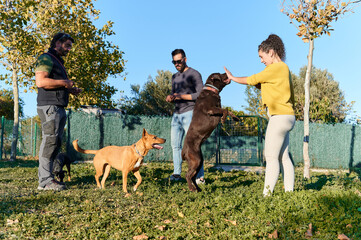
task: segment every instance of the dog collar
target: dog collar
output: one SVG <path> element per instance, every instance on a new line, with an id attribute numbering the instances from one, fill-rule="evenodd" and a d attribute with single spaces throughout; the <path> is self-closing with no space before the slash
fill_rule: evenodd
<path id="1" fill-rule="evenodd" d="M 143 158 L 145 157 L 141 154 L 140 153 L 136 147 L 136 144 L 134 144 L 134 147 L 137 154 Z"/>
<path id="2" fill-rule="evenodd" d="M 210 84 L 205 84 L 204 90 L 205 89 L 210 90 L 216 93 L 219 93 L 219 89 L 216 87 Z"/>

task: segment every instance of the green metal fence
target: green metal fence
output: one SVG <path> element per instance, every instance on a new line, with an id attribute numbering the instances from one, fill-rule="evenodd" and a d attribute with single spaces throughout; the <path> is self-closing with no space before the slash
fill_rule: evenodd
<path id="1" fill-rule="evenodd" d="M 170 143 L 170 129 L 171 117 L 150 116 L 133 116 L 118 114 L 90 114 L 82 112 L 68 112 L 68 119 L 63 140 L 62 152 L 66 152 L 75 160 L 83 160 L 92 159 L 94 155 L 86 155 L 75 152 L 71 144 L 74 139 L 79 139 L 79 145 L 86 149 L 97 149 L 110 145 L 129 145 L 136 142 L 141 136 L 143 127 L 150 133 L 167 139 L 163 150 L 151 150 L 144 161 L 172 161 L 172 151 Z M 255 116 L 242 116 L 239 123 L 229 120 L 223 125 L 216 129 L 202 147 L 205 161 L 222 164 L 259 165 L 262 163 L 263 155 L 264 134 L 266 127 L 266 120 Z M 335 125 L 310 123 L 310 132 L 309 152 L 311 160 L 311 167 L 322 168 L 347 169 L 361 166 L 361 126 L 355 126 L 347 124 L 336 124 Z M 36 130 L 36 124 L 28 120 L 20 122 L 18 150 L 18 156 L 34 156 L 38 154 L 41 137 L 40 127 Z M 296 122 L 294 129 L 290 132 L 290 155 L 297 166 L 303 163 L 303 122 Z M 2 118 L 0 146 L 2 158 L 10 158 L 13 122 Z"/>
<path id="2" fill-rule="evenodd" d="M 41 129 L 39 128 L 37 123 L 33 122 L 33 119 L 26 119 L 28 120 L 23 120 L 19 122 L 19 127 L 17 149 L 17 156 L 36 156 L 39 150 L 40 143 L 41 139 Z M 13 138 L 13 129 L 14 121 L 5 119 L 2 115 L 1 119 L 0 144 L 0 159 L 6 159 L 10 158 L 11 152 L 11 146 Z"/>
<path id="3" fill-rule="evenodd" d="M 338 169 L 349 169 L 355 167 L 361 168 L 361 126 L 357 126 L 353 125 L 340 123 L 336 124 L 326 124 L 310 123 L 309 153 L 311 162 L 311 167 Z M 290 133 L 290 145 L 289 149 L 292 157 L 296 165 L 303 164 L 303 128 L 304 130 L 303 122 L 296 122 L 294 129 Z"/>
<path id="4" fill-rule="evenodd" d="M 247 165 L 254 166 L 259 166 L 263 165 L 263 152 L 265 131 L 267 126 L 267 120 L 259 116 L 246 116 L 240 116 L 239 121 L 235 121 L 229 118 L 224 124 L 220 124 L 218 128 L 219 134 L 218 134 L 217 164 Z"/>
<path id="5" fill-rule="evenodd" d="M 105 114 L 99 115 L 80 112 L 72 112 L 68 115 L 67 138 L 67 152 L 73 159 L 82 160 L 92 159 L 94 155 L 88 155 L 79 153 L 74 150 L 71 144 L 73 140 L 78 139 L 81 147 L 85 149 L 99 149 L 105 146 L 114 145 L 121 146 L 130 145 L 136 142 L 141 138 L 143 127 L 150 133 L 166 139 L 163 150 L 151 150 L 146 157 L 144 161 L 156 161 L 160 162 L 172 160 L 172 152 L 170 136 L 171 117 L 149 116 L 134 116 L 119 114 Z M 205 159 L 215 162 L 216 156 L 216 149 L 217 139 L 214 132 L 202 147 Z"/>

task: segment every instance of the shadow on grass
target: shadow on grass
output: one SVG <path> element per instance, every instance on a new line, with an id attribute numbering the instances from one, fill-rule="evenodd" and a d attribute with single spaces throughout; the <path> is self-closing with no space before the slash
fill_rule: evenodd
<path id="1" fill-rule="evenodd" d="M 332 224 L 333 231 L 343 233 L 347 235 L 351 239 L 361 239 L 361 229 L 359 225 L 361 221 L 361 202 L 360 197 L 355 194 L 347 194 L 349 195 L 337 196 L 319 196 L 317 205 L 318 213 L 314 214 L 318 217 L 324 221 L 319 221 L 319 223 L 322 227 L 322 223 L 326 226 L 331 226 Z"/>
<path id="2" fill-rule="evenodd" d="M 24 213 L 31 214 L 36 213 L 40 214 L 44 211 L 44 207 L 45 207 L 56 202 L 62 203 L 63 202 L 71 202 L 74 198 L 71 196 L 65 196 L 60 193 L 56 193 L 52 191 L 33 191 L 22 195 L 3 198 L 1 202 L 1 208 L 2 215 L 0 218 L 6 220 L 9 216 Z"/>
<path id="3" fill-rule="evenodd" d="M 334 176 L 321 175 L 319 176 L 317 176 L 317 180 L 314 182 L 309 183 L 305 185 L 305 188 L 308 189 L 320 190 L 329 182 L 333 181 Z M 311 180 L 312 181 L 313 177 Z"/>
<path id="4" fill-rule="evenodd" d="M 322 190 L 324 186 L 337 185 L 344 187 L 346 190 L 350 184 L 351 186 L 353 182 L 359 176 L 353 175 L 355 176 L 350 176 L 350 174 L 347 174 L 343 176 L 333 175 L 327 175 L 323 174 L 321 175 L 315 176 L 310 179 L 311 183 L 308 183 L 304 185 L 305 189 Z M 315 181 L 313 180 L 316 179 Z"/>
<path id="5" fill-rule="evenodd" d="M 16 167 L 31 168 L 37 167 L 39 166 L 39 162 L 36 160 L 19 160 L 13 161 L 5 160 L 1 160 L 0 163 L 0 168 L 12 168 Z"/>

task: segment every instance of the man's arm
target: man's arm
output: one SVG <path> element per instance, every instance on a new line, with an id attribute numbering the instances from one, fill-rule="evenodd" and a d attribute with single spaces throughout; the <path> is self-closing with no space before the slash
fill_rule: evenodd
<path id="1" fill-rule="evenodd" d="M 73 87 L 74 83 L 73 81 L 69 80 L 55 80 L 51 78 L 49 78 L 49 73 L 44 71 L 37 71 L 35 74 L 36 86 L 39 88 L 50 89 L 54 89 L 64 87 L 70 89 Z"/>
<path id="2" fill-rule="evenodd" d="M 201 75 L 199 72 L 196 72 L 193 76 L 193 83 L 196 90 L 196 92 L 191 94 L 174 94 L 176 100 L 196 100 L 203 88 L 203 83 Z"/>

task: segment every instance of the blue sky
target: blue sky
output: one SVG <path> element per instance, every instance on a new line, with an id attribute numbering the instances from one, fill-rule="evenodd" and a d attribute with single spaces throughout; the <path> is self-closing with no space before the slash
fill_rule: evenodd
<path id="1" fill-rule="evenodd" d="M 123 95 L 130 96 L 130 84 L 137 84 L 143 86 L 150 75 L 154 78 L 157 74 L 157 70 L 169 70 L 174 73 L 175 69 L 171 62 L 171 51 L 177 48 L 183 48 L 186 52 L 189 66 L 194 68 L 200 72 L 204 82 L 212 72 L 224 72 L 223 66 L 227 66 L 235 76 L 248 76 L 264 69 L 264 65 L 260 62 L 257 51 L 258 45 L 272 33 L 279 35 L 284 41 L 286 49 L 286 62 L 292 72 L 298 74 L 301 67 L 307 64 L 308 44 L 302 42 L 301 38 L 296 36 L 297 30 L 295 26 L 290 23 L 288 17 L 280 12 L 281 6 L 279 1 L 261 0 L 247 1 L 231 0 L 221 1 L 217 0 L 175 1 L 164 0 L 154 1 L 140 0 L 136 1 L 124 0 L 97 0 L 94 7 L 101 11 L 100 18 L 94 24 L 99 27 L 109 20 L 114 22 L 113 30 L 117 34 L 108 40 L 119 46 L 121 50 L 125 52 L 124 57 L 127 76 L 125 82 L 121 77 L 108 79 L 109 83 L 120 91 L 113 98 L 118 99 Z M 330 37 L 325 35 L 315 41 L 315 45 L 313 63 L 315 67 L 327 70 L 334 75 L 346 97 L 347 102 L 356 101 L 354 108 L 357 114 L 361 116 L 361 98 L 359 93 L 361 89 L 361 68 L 360 63 L 361 49 L 360 45 L 361 39 L 360 25 L 361 21 L 361 7 L 355 9 L 355 13 L 349 14 L 341 18 L 332 25 L 335 30 Z M 244 110 L 245 100 L 245 86 L 233 82 L 221 92 L 222 105 L 231 107 L 236 110 Z M 24 112 L 26 116 L 36 116 L 36 94 L 21 92 L 21 97 L 25 102 Z M 0 82 L 0 87 L 12 88 Z"/>

